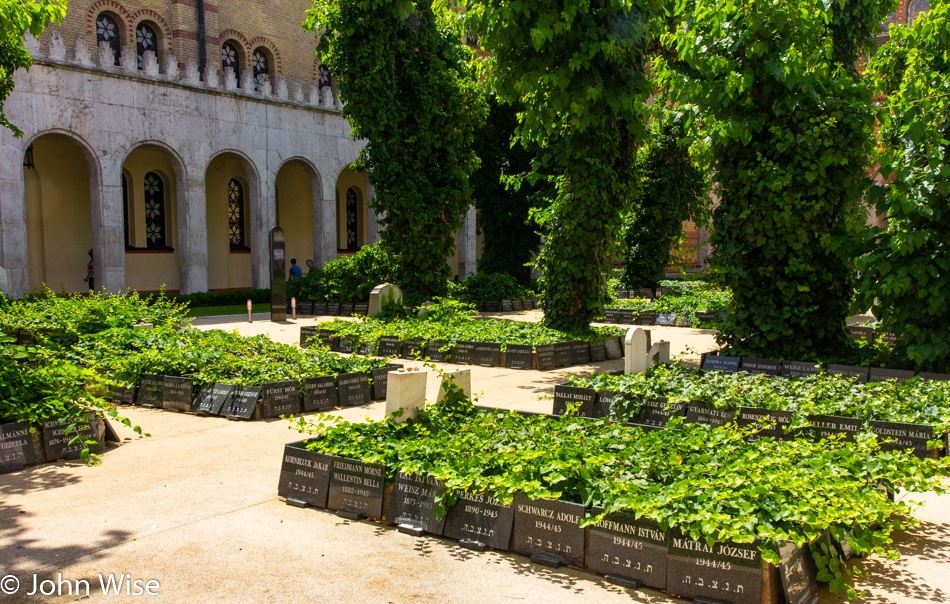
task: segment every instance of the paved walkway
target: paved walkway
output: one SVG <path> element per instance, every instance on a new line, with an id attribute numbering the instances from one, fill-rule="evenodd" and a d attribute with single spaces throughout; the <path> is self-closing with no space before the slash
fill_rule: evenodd
<path id="1" fill-rule="evenodd" d="M 134 580 L 158 580 L 158 596 L 139 600 L 177 602 L 448 602 L 482 604 L 497 602 L 681 602 L 654 590 L 631 591 L 611 585 L 595 575 L 570 569 L 551 570 L 533 565 L 523 556 L 498 552 L 473 553 L 441 538 L 414 538 L 379 523 L 346 521 L 329 512 L 290 507 L 276 497 L 283 444 L 302 438 L 282 421 L 241 422 L 127 407 L 121 411 L 152 435 L 143 439 L 120 427 L 125 443 L 106 452 L 102 466 L 88 467 L 76 462 L 57 462 L 0 476 L 0 575 L 14 575 L 22 583 L 19 594 L 4 601 L 25 602 L 50 599 L 23 595 L 33 589 L 33 578 L 90 582 L 90 596 L 82 601 L 102 601 L 98 575 L 127 574 Z M 873 558 L 860 564 L 872 574 L 859 584 L 870 591 L 869 603 L 950 602 L 950 524 L 945 523 L 950 499 L 927 495 L 928 504 L 920 514 L 924 525 L 899 537 L 903 558 L 895 563 Z M 620 360 L 547 372 L 473 368 L 473 388 L 482 392 L 481 404 L 538 411 L 551 410 L 550 394 L 565 374 L 622 368 Z M 714 345 L 712 333 L 700 330 L 653 327 L 653 338 L 671 340 L 673 353 L 693 360 Z M 197 321 L 205 328 L 237 329 L 243 333 L 267 333 L 281 341 L 298 342 L 298 327 L 314 320 L 245 323 L 210 318 Z M 347 419 L 382 418 L 383 402 L 333 412 Z M 430 376 L 428 397 L 433 400 L 438 384 Z M 823 592 L 822 602 L 844 601 Z"/>

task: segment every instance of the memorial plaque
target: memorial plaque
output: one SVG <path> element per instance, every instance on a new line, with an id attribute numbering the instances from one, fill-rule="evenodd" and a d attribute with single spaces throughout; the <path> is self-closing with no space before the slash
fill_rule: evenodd
<path id="1" fill-rule="evenodd" d="M 655 320 L 655 324 L 659 326 L 667 326 L 671 325 L 675 323 L 675 313 L 658 313 Z"/>
<path id="2" fill-rule="evenodd" d="M 342 316 L 352 316 L 354 312 L 354 303 L 341 303 L 340 312 Z"/>
<path id="3" fill-rule="evenodd" d="M 740 358 L 736 357 L 705 354 L 702 361 L 702 370 L 713 371 L 738 372 L 740 363 Z"/>
<path id="4" fill-rule="evenodd" d="M 840 375 L 854 379 L 858 383 L 865 383 L 868 381 L 869 373 L 869 369 L 865 367 L 852 366 L 835 364 L 828 364 L 826 367 L 826 372 L 831 375 Z"/>
<path id="5" fill-rule="evenodd" d="M 357 348 L 358 340 L 357 336 L 353 335 L 341 336 L 338 343 L 338 348 L 339 352 L 354 354 Z"/>
<path id="6" fill-rule="evenodd" d="M 755 544 L 716 543 L 710 548 L 705 540 L 695 541 L 673 528 L 669 533 L 669 548 L 666 592 L 685 598 L 699 598 L 704 597 L 732 604 L 760 604 L 761 596 L 762 572 L 761 554 Z"/>
<path id="7" fill-rule="evenodd" d="M 328 302 L 314 302 L 313 307 L 313 314 L 316 316 L 326 316 L 328 313 Z"/>
<path id="8" fill-rule="evenodd" d="M 382 336 L 379 340 L 379 346 L 377 356 L 392 357 L 398 357 L 400 353 L 400 341 L 398 337 L 394 336 Z"/>
<path id="9" fill-rule="evenodd" d="M 534 301 L 530 298 L 527 298 L 523 300 L 524 306 L 524 310 L 528 311 L 529 310 L 533 310 L 535 307 Z"/>
<path id="10" fill-rule="evenodd" d="M 871 431 L 878 437 L 881 450 L 886 451 L 911 449 L 913 454 L 920 458 L 929 458 L 934 456 L 935 452 L 927 449 L 927 443 L 934 440 L 933 426 L 921 424 L 899 423 L 872 420 L 868 422 Z M 884 442 L 885 438 L 895 442 Z"/>
<path id="11" fill-rule="evenodd" d="M 845 536 L 845 538 L 838 540 L 832 537 L 829 530 L 825 530 L 824 534 L 829 548 L 833 548 L 843 560 L 847 561 L 852 558 L 855 554 L 853 549 L 848 542 L 848 537 L 852 535 L 854 531 L 849 531 Z"/>
<path id="12" fill-rule="evenodd" d="M 786 604 L 816 604 L 819 598 L 815 595 L 818 590 L 817 577 L 817 568 L 806 544 L 803 548 L 796 547 L 794 543 L 787 541 L 781 541 L 776 544 L 776 550 L 780 558 L 779 571 Z"/>
<path id="13" fill-rule="evenodd" d="M 278 496 L 286 498 L 288 502 L 301 506 L 308 505 L 320 508 L 326 508 L 333 457 L 306 449 L 303 442 L 299 443 L 290 443 L 285 446 L 279 481 Z"/>
<path id="14" fill-rule="evenodd" d="M 402 341 L 401 348 L 401 354 L 402 358 L 415 360 L 422 359 L 425 348 L 423 342 L 417 339 Z"/>
<path id="15" fill-rule="evenodd" d="M 516 300 L 512 300 L 512 303 L 513 311 L 518 312 L 524 311 L 524 305 L 523 301 L 519 299 L 514 299 Z"/>
<path id="16" fill-rule="evenodd" d="M 16 335 L 16 345 L 21 346 L 28 347 L 35 346 L 35 339 L 34 335 L 30 332 L 23 330 L 19 330 Z"/>
<path id="17" fill-rule="evenodd" d="M 803 361 L 782 361 L 780 375 L 784 377 L 793 377 L 797 378 L 820 374 L 820 368 L 818 363 Z"/>
<path id="18" fill-rule="evenodd" d="M 657 399 L 649 400 L 645 400 L 640 409 L 637 422 L 641 424 L 662 427 L 666 427 L 671 417 L 681 417 L 685 415 L 686 404 L 682 402 L 670 403 L 664 396 Z"/>
<path id="19" fill-rule="evenodd" d="M 305 301 L 303 302 L 298 302 L 297 308 L 298 310 L 298 316 L 300 315 L 313 316 L 313 301 Z"/>
<path id="20" fill-rule="evenodd" d="M 589 343 L 589 360 L 594 363 L 601 362 L 607 359 L 606 343 L 603 341 Z"/>
<path id="21" fill-rule="evenodd" d="M 811 431 L 815 440 L 821 440 L 835 435 L 843 434 L 846 441 L 854 441 L 854 435 L 864 429 L 864 420 L 856 418 L 828 415 L 810 415 L 806 417 L 812 425 Z"/>
<path id="22" fill-rule="evenodd" d="M 605 314 L 604 321 L 607 323 L 611 323 L 615 324 L 619 322 L 619 309 L 615 308 L 609 308 L 605 310 Z"/>
<path id="23" fill-rule="evenodd" d="M 645 310 L 647 311 L 642 311 L 638 314 L 636 323 L 639 325 L 652 325 L 655 323 L 657 316 L 657 312 L 652 310 Z"/>
<path id="24" fill-rule="evenodd" d="M 457 364 L 472 364 L 475 359 L 475 342 L 458 341 L 452 351 L 450 361 Z"/>
<path id="25" fill-rule="evenodd" d="M 366 356 L 375 355 L 375 350 L 376 348 L 374 342 L 368 341 L 361 341 L 357 347 L 356 354 Z"/>
<path id="26" fill-rule="evenodd" d="M 875 337 L 880 339 L 883 344 L 892 346 L 896 344 L 898 340 L 897 336 L 895 334 L 887 332 L 876 332 Z"/>
<path id="27" fill-rule="evenodd" d="M 594 412 L 594 417 L 601 418 L 608 418 L 612 417 L 612 413 L 614 394 L 612 391 L 606 390 L 597 390 L 597 395 Z"/>
<path id="28" fill-rule="evenodd" d="M 750 374 L 761 374 L 775 376 L 779 374 L 781 362 L 777 360 L 746 357 L 741 357 L 740 370 Z"/>
<path id="29" fill-rule="evenodd" d="M 436 535 L 442 535 L 446 521 L 445 514 L 441 519 L 437 518 L 435 511 L 435 501 L 437 494 L 444 492 L 444 487 L 440 481 L 430 477 L 417 474 L 408 475 L 398 471 L 395 480 L 386 516 L 387 521 L 397 525 L 404 525 Z"/>
<path id="30" fill-rule="evenodd" d="M 340 316 L 341 312 L 341 303 L 327 303 L 327 316 Z"/>
<path id="31" fill-rule="evenodd" d="M 372 384 L 372 396 L 374 400 L 384 400 L 387 398 L 388 384 L 388 374 L 401 368 L 402 364 L 391 364 L 384 367 L 371 370 Z"/>
<path id="32" fill-rule="evenodd" d="M 685 419 L 685 423 L 699 423 L 707 425 L 713 428 L 728 424 L 735 419 L 736 411 L 734 408 L 719 409 L 712 403 L 700 401 L 691 401 L 687 407 Z"/>
<path id="33" fill-rule="evenodd" d="M 354 303 L 353 312 L 354 315 L 363 316 L 367 316 L 369 312 L 369 302 L 358 302 Z"/>
<path id="34" fill-rule="evenodd" d="M 137 394 L 135 404 L 148 407 L 161 407 L 164 396 L 164 376 L 144 373 L 141 376 Z"/>
<path id="35" fill-rule="evenodd" d="M 383 503 L 386 477 L 384 465 L 365 463 L 354 459 L 334 458 L 332 462 L 327 507 L 344 513 L 353 517 L 366 517 L 381 519 L 383 514 Z"/>
<path id="36" fill-rule="evenodd" d="M 308 348 L 310 345 L 310 340 L 315 337 L 318 337 L 320 330 L 314 326 L 300 327 L 300 340 L 299 345 L 303 348 Z"/>
<path id="37" fill-rule="evenodd" d="M 793 436 L 785 433 L 785 428 L 790 426 L 793 414 L 789 411 L 739 406 L 738 426 L 741 428 L 765 422 L 770 425 L 760 429 L 757 433 L 749 437 L 750 442 L 763 437 L 770 437 L 780 440 L 789 440 Z"/>
<path id="38" fill-rule="evenodd" d="M 435 340 L 428 343 L 426 347 L 426 355 L 430 361 L 437 362 L 446 362 L 448 357 L 448 351 L 442 351 L 441 348 L 447 345 L 447 342 L 443 340 Z"/>
<path id="39" fill-rule="evenodd" d="M 636 312 L 632 309 L 619 309 L 617 319 L 617 323 L 626 325 L 630 324 L 634 324 L 636 320 Z"/>
<path id="40" fill-rule="evenodd" d="M 339 374 L 338 379 L 339 403 L 343 406 L 355 406 L 364 404 L 370 401 L 370 391 L 367 373 L 360 372 L 358 373 Z"/>
<path id="41" fill-rule="evenodd" d="M 716 319 L 716 313 L 705 311 L 698 311 L 694 313 L 695 319 L 702 323 L 708 323 Z"/>
<path id="42" fill-rule="evenodd" d="M 257 386 L 235 386 L 234 390 L 221 411 L 221 415 L 229 418 L 238 419 L 250 419 L 253 415 L 257 405 L 261 392 L 261 387 Z"/>
<path id="43" fill-rule="evenodd" d="M 135 399 L 136 392 L 134 387 L 116 386 L 109 386 L 107 390 L 106 396 L 108 399 L 118 403 L 132 404 Z"/>
<path id="44" fill-rule="evenodd" d="M 692 316 L 684 314 L 675 315 L 675 322 L 671 324 L 681 327 L 691 327 L 694 323 L 694 319 Z"/>
<path id="45" fill-rule="evenodd" d="M 918 375 L 922 380 L 927 381 L 950 381 L 950 374 L 937 373 L 927 372 L 920 372 Z"/>
<path id="46" fill-rule="evenodd" d="M 489 494 L 460 491 L 457 503 L 448 509 L 444 531 L 446 537 L 459 540 L 465 543 L 481 544 L 496 549 L 508 551 L 514 516 L 514 504 L 504 505 Z"/>
<path id="47" fill-rule="evenodd" d="M 164 376 L 164 382 L 162 403 L 162 407 L 166 410 L 183 412 L 191 410 L 193 402 L 193 392 L 194 386 L 192 378 L 169 376 Z"/>
<path id="48" fill-rule="evenodd" d="M 532 369 L 533 346 L 529 345 L 508 344 L 506 349 L 505 362 L 506 367 L 512 369 Z"/>
<path id="49" fill-rule="evenodd" d="M 557 363 L 554 344 L 549 344 L 547 345 L 540 345 L 536 346 L 537 360 L 537 369 L 543 371 L 557 368 Z"/>
<path id="50" fill-rule="evenodd" d="M 21 469 L 26 465 L 37 463 L 37 453 L 34 447 L 34 437 L 30 432 L 30 424 L 25 422 L 9 423 L 0 425 L 0 474 L 15 471 Z"/>
<path id="51" fill-rule="evenodd" d="M 564 367 L 572 365 L 573 361 L 572 346 L 570 342 L 554 343 L 555 360 L 558 367 Z"/>
<path id="52" fill-rule="evenodd" d="M 611 338 L 604 342 L 606 354 L 608 359 L 617 359 L 622 357 L 623 353 L 623 349 L 619 339 Z"/>
<path id="53" fill-rule="evenodd" d="M 59 418 L 41 419 L 41 428 L 45 453 L 47 461 L 53 461 L 59 459 L 77 459 L 81 457 L 81 451 L 87 447 L 91 453 L 101 453 L 104 449 L 104 422 L 92 412 L 83 413 L 83 419 L 66 419 L 61 423 Z M 75 428 L 67 434 L 66 431 L 71 424 L 75 424 Z M 85 440 L 94 440 L 97 444 L 86 444 Z"/>
<path id="54" fill-rule="evenodd" d="M 585 530 L 578 525 L 585 517 L 585 505 L 565 501 L 542 499 L 532 501 L 522 494 L 516 494 L 514 500 L 515 510 L 511 551 L 531 556 L 533 561 L 552 566 L 564 564 L 583 568 L 585 559 Z"/>
<path id="55" fill-rule="evenodd" d="M 910 370 L 903 370 L 880 368 L 871 368 L 869 371 L 868 382 L 878 382 L 890 380 L 904 381 L 915 376 L 914 372 Z"/>
<path id="56" fill-rule="evenodd" d="M 219 415 L 237 387 L 231 384 L 215 383 L 216 384 L 208 385 L 201 389 L 193 404 L 193 411 L 199 414 L 206 415 Z"/>
<path id="57" fill-rule="evenodd" d="M 501 312 L 501 302 L 496 300 L 494 301 L 484 301 L 483 306 L 485 312 Z"/>
<path id="58" fill-rule="evenodd" d="M 619 289 L 617 290 L 616 291 L 616 297 L 619 299 L 625 299 L 629 298 L 629 290 Z"/>
<path id="59" fill-rule="evenodd" d="M 576 340 L 571 343 L 572 351 L 572 360 L 574 365 L 588 364 L 591 360 L 590 345 L 585 341 Z"/>
<path id="60" fill-rule="evenodd" d="M 513 312 L 513 301 L 509 299 L 501 299 L 501 312 Z"/>
<path id="61" fill-rule="evenodd" d="M 557 416 L 564 415 L 567 411 L 567 405 L 577 405 L 578 407 L 574 415 L 584 417 L 594 417 L 597 400 L 597 391 L 589 388 L 581 388 L 562 385 L 556 385 L 554 394 L 553 405 L 553 414 Z"/>
<path id="62" fill-rule="evenodd" d="M 335 376 L 323 376 L 303 379 L 302 386 L 304 391 L 303 404 L 304 412 L 323 411 L 331 409 L 337 405 L 338 401 Z"/>
<path id="63" fill-rule="evenodd" d="M 486 367 L 496 367 L 501 366 L 501 347 L 500 343 L 482 342 L 475 342 L 473 364 Z"/>
<path id="64" fill-rule="evenodd" d="M 666 533 L 660 529 L 658 524 L 645 518 L 635 519 L 632 514 L 618 512 L 609 515 L 591 527 L 588 554 L 588 569 L 606 575 L 632 579 L 650 587 L 665 589 L 667 580 L 667 559 L 668 549 Z M 596 515 L 604 511 L 596 508 L 592 513 Z"/>
<path id="65" fill-rule="evenodd" d="M 873 342 L 875 338 L 875 331 L 873 328 L 860 326 L 849 326 L 848 329 L 850 338 L 856 340 L 863 340 L 867 342 Z"/>
<path id="66" fill-rule="evenodd" d="M 300 383 L 294 380 L 264 384 L 261 391 L 262 399 L 262 416 L 266 418 L 294 415 L 302 411 L 300 396 Z"/>

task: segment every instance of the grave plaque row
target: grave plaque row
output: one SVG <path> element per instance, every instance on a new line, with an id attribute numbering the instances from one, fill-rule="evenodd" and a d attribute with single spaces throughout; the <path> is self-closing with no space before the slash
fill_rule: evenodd
<path id="1" fill-rule="evenodd" d="M 372 386 L 372 398 L 375 400 L 381 400 L 386 399 L 388 387 L 388 377 L 389 373 L 403 367 L 403 364 L 390 364 L 384 367 L 371 370 Z"/>
<path id="2" fill-rule="evenodd" d="M 284 497 L 291 503 L 300 506 L 308 505 L 320 508 L 326 508 L 327 504 L 332 458 L 327 455 L 307 450 L 303 443 L 292 443 L 285 446 L 278 490 L 278 496 Z"/>
<path id="3" fill-rule="evenodd" d="M 340 308 L 340 314 L 343 316 L 352 316 L 354 312 L 354 303 L 341 303 Z"/>
<path id="4" fill-rule="evenodd" d="M 636 312 L 632 309 L 619 309 L 618 313 L 617 322 L 623 324 L 633 324 L 636 319 Z"/>
<path id="5" fill-rule="evenodd" d="M 191 410 L 193 403 L 193 399 L 194 383 L 192 378 L 169 376 L 164 376 L 164 382 L 162 398 L 162 406 L 165 410 L 169 410 L 179 412 L 183 412 Z"/>
<path id="6" fill-rule="evenodd" d="M 424 355 L 424 346 L 421 340 L 415 339 L 403 341 L 401 344 L 401 357 L 405 359 L 411 359 L 416 360 L 422 358 Z"/>
<path id="7" fill-rule="evenodd" d="M 433 478 L 426 476 L 406 474 L 400 471 L 397 475 L 395 480 L 388 510 L 386 516 L 387 521 L 407 528 L 413 532 L 425 532 L 437 535 L 443 535 L 446 519 L 444 515 L 439 519 L 435 512 L 436 497 L 446 490 L 441 482 Z"/>
<path id="8" fill-rule="evenodd" d="M 506 367 L 512 369 L 532 369 L 532 345 L 525 345 L 509 344 L 506 349 L 505 360 Z"/>
<path id="9" fill-rule="evenodd" d="M 375 348 L 373 343 L 368 341 L 364 341 L 360 343 L 358 347 L 357 346 L 356 354 L 366 356 L 375 354 Z"/>
<path id="10" fill-rule="evenodd" d="M 927 443 L 934 440 L 933 426 L 929 425 L 888 422 L 872 420 L 868 422 L 871 431 L 879 438 L 881 449 L 885 451 L 911 449 L 914 455 L 921 458 L 933 457 L 933 451 L 928 450 Z M 883 442 L 886 440 L 893 440 L 893 442 Z"/>
<path id="11" fill-rule="evenodd" d="M 501 312 L 511 312 L 514 310 L 513 301 L 509 299 L 501 299 Z"/>
<path id="12" fill-rule="evenodd" d="M 652 325 L 655 323 L 657 316 L 657 312 L 652 310 L 642 311 L 643 312 L 638 313 L 636 323 L 639 325 Z"/>
<path id="13" fill-rule="evenodd" d="M 589 361 L 595 363 L 604 361 L 608 358 L 606 342 L 602 340 L 600 341 L 590 343 L 589 348 Z"/>
<path id="14" fill-rule="evenodd" d="M 911 378 L 916 374 L 913 371 L 881 368 L 871 368 L 869 371 L 868 382 L 874 382 L 890 380 L 904 381 Z"/>
<path id="15" fill-rule="evenodd" d="M 482 304 L 483 310 L 486 312 L 501 312 L 501 302 L 496 300 L 497 301 L 487 301 Z"/>
<path id="16" fill-rule="evenodd" d="M 30 432 L 30 424 L 25 422 L 19 422 L 0 425 L 0 474 L 18 470 L 27 465 L 37 463 L 38 459 L 36 450 L 34 446 L 34 436 Z"/>
<path id="17" fill-rule="evenodd" d="M 317 316 L 326 316 L 328 313 L 328 302 L 313 302 L 313 314 Z"/>
<path id="18" fill-rule="evenodd" d="M 518 312 L 525 310 L 524 303 L 521 299 L 516 299 L 512 301 L 512 305 L 513 311 Z"/>
<path id="19" fill-rule="evenodd" d="M 738 372 L 741 358 L 737 357 L 703 354 L 701 369 L 711 371 Z"/>
<path id="20" fill-rule="evenodd" d="M 604 315 L 604 322 L 609 323 L 615 324 L 619 323 L 619 309 L 615 308 L 606 308 Z"/>
<path id="21" fill-rule="evenodd" d="M 819 363 L 800 361 L 782 361 L 780 374 L 784 377 L 805 377 L 820 374 Z"/>
<path id="22" fill-rule="evenodd" d="M 385 484 L 385 465 L 366 463 L 354 459 L 332 458 L 327 507 L 351 518 L 368 517 L 378 519 L 382 519 Z"/>
<path id="23" fill-rule="evenodd" d="M 575 341 L 571 343 L 572 349 L 572 360 L 575 365 L 591 363 L 590 345 L 586 342 L 582 341 Z"/>
<path id="24" fill-rule="evenodd" d="M 732 408 L 721 409 L 717 408 L 714 404 L 700 401 L 693 401 L 689 403 L 684 421 L 687 423 L 699 423 L 707 425 L 714 428 L 727 424 L 734 420 L 736 413 L 736 409 Z"/>
<path id="25" fill-rule="evenodd" d="M 854 441 L 854 435 L 864 429 L 864 420 L 856 418 L 827 415 L 810 415 L 806 417 L 812 426 L 812 431 L 813 437 L 817 440 L 822 440 L 833 436 L 842 435 L 846 441 Z"/>
<path id="26" fill-rule="evenodd" d="M 777 376 L 781 365 L 781 361 L 770 359 L 764 359 L 748 357 L 743 357 L 741 360 L 740 370 L 752 374 L 762 374 L 766 375 Z"/>
<path id="27" fill-rule="evenodd" d="M 555 567 L 565 564 L 578 567 L 584 567 L 585 530 L 579 526 L 585 515 L 585 505 L 557 500 L 531 500 L 522 494 L 517 494 L 514 499 L 515 512 L 513 528 L 512 551 L 530 556 L 537 563 Z"/>
<path id="28" fill-rule="evenodd" d="M 866 367 L 862 367 L 834 364 L 828 364 L 826 367 L 826 373 L 833 375 L 840 375 L 851 378 L 858 383 L 865 383 L 868 381 L 869 373 L 869 369 Z"/>
<path id="29" fill-rule="evenodd" d="M 264 384 L 261 391 L 262 399 L 262 417 L 276 417 L 293 415 L 302 412 L 300 396 L 300 385 L 298 381 L 286 381 Z"/>
<path id="30" fill-rule="evenodd" d="M 341 303 L 327 303 L 327 307 L 326 314 L 329 316 L 340 316 L 341 312 Z"/>

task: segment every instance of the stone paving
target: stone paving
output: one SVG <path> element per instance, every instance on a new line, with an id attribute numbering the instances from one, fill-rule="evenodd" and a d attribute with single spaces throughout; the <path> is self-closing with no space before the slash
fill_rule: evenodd
<path id="1" fill-rule="evenodd" d="M 302 438 L 283 421 L 240 422 L 124 406 L 121 412 L 152 435 L 144 439 L 119 426 L 125 443 L 106 452 L 101 467 L 88 467 L 76 462 L 58 462 L 0 476 L 0 575 L 14 575 L 22 584 L 18 594 L 3 601 L 28 602 L 52 599 L 25 593 L 32 590 L 34 579 L 88 580 L 91 594 L 65 595 L 57 600 L 103 601 L 98 575 L 127 574 L 133 579 L 159 581 L 158 596 L 137 599 L 174 602 L 475 602 L 682 602 L 653 590 L 633 591 L 614 586 L 595 575 L 572 569 L 549 569 L 532 565 L 526 557 L 502 552 L 473 553 L 445 539 L 410 537 L 380 523 L 346 521 L 329 512 L 291 507 L 276 496 L 283 444 Z M 857 564 L 870 574 L 857 583 L 870 594 L 864 601 L 877 603 L 950 602 L 950 525 L 946 521 L 950 498 L 925 494 L 920 526 L 898 536 L 902 559 L 892 562 L 874 557 Z M 483 405 L 550 412 L 552 387 L 563 380 L 563 374 L 620 369 L 621 360 L 545 372 L 473 367 L 473 386 Z M 281 341 L 298 342 L 300 324 L 313 325 L 313 318 L 276 323 L 210 318 L 195 321 L 202 328 L 236 329 L 245 334 L 266 333 Z M 703 351 L 714 348 L 713 332 L 683 328 L 653 327 L 653 340 L 670 339 L 674 355 L 695 362 Z M 349 420 L 382 418 L 384 403 L 332 412 Z M 822 591 L 821 602 L 841 602 L 845 599 Z M 430 374 L 428 397 L 433 401 L 438 385 Z"/>

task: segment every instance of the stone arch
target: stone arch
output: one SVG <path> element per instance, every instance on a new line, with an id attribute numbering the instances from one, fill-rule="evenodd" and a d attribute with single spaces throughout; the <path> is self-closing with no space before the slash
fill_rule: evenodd
<path id="1" fill-rule="evenodd" d="M 133 17 L 121 4 L 112 0 L 96 0 L 86 13 L 86 22 L 87 32 L 95 39 L 96 27 L 95 22 L 96 18 L 100 13 L 105 12 L 113 13 L 120 21 L 120 29 L 126 38 L 120 42 L 125 43 L 134 36 Z"/>
<path id="2" fill-rule="evenodd" d="M 918 15 L 922 12 L 926 12 L 930 10 L 930 4 L 928 0 L 906 0 L 906 8 L 904 21 L 907 25 L 911 25 Z"/>
<path id="3" fill-rule="evenodd" d="M 266 248 L 263 214 L 262 180 L 256 164 L 247 154 L 238 149 L 220 149 L 209 157 L 204 171 L 206 214 L 205 242 L 208 262 L 208 289 L 223 289 L 246 288 L 255 286 L 255 268 L 266 259 L 261 257 L 260 250 Z M 243 217 L 245 240 L 243 249 L 231 249 L 229 238 L 228 184 L 233 178 L 243 186 Z"/>
<path id="4" fill-rule="evenodd" d="M 238 31 L 230 29 L 227 29 L 220 32 L 218 36 L 218 45 L 219 47 L 229 40 L 237 42 L 246 59 L 252 51 L 251 45 L 246 37 Z"/>
<path id="5" fill-rule="evenodd" d="M 155 11 L 150 9 L 140 9 L 131 15 L 130 28 L 133 37 L 129 39 L 134 39 L 136 29 L 141 22 L 145 21 L 151 25 L 155 25 L 160 32 L 160 38 L 158 46 L 163 57 L 173 53 L 171 43 L 172 37 L 172 33 L 171 29 L 161 15 Z"/>
<path id="6" fill-rule="evenodd" d="M 272 71 L 271 75 L 275 78 L 282 73 L 281 56 L 276 46 L 270 40 L 263 37 L 257 37 L 249 41 L 248 47 L 252 52 L 262 46 L 270 56 L 272 67 Z"/>
<path id="7" fill-rule="evenodd" d="M 275 191 L 278 225 L 284 228 L 288 253 L 304 259 L 312 259 L 317 267 L 321 267 L 327 262 L 335 258 L 335 248 L 328 254 L 326 246 L 323 178 L 313 162 L 303 156 L 292 156 L 283 160 L 274 175 Z"/>

